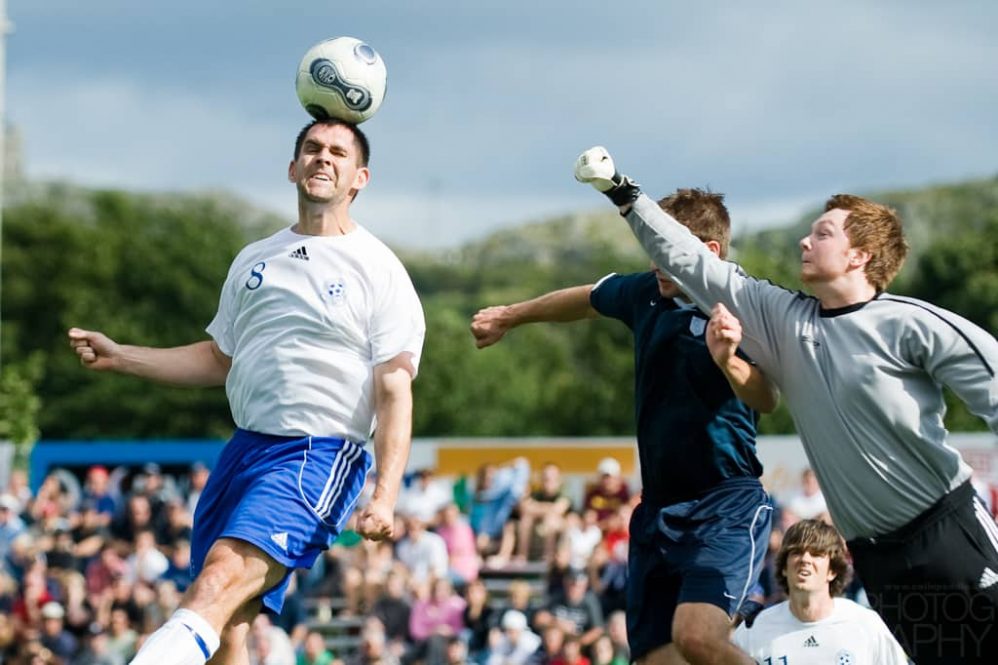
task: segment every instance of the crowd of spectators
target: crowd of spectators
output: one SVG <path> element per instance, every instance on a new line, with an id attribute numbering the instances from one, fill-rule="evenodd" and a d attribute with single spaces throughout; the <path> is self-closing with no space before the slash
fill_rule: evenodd
<path id="1" fill-rule="evenodd" d="M 424 470 L 413 475 L 399 500 L 395 539 L 376 543 L 360 539 L 350 524 L 310 571 L 296 571 L 281 616 L 260 615 L 252 627 L 249 643 L 253 665 L 406 665 L 422 663 L 429 665 L 626 665 L 629 661 L 624 617 L 629 517 L 641 494 L 627 482 L 616 459 L 604 458 L 580 497 L 568 496 L 559 466 L 552 462 L 534 470 L 522 457 L 506 464 L 484 465 L 468 488 Z M 198 463 L 181 475 L 167 475 L 153 463 L 136 470 L 91 466 L 80 480 L 64 469 L 51 472 L 33 495 L 23 472 L 14 471 L 0 496 L 0 664 L 125 665 L 145 638 L 172 614 L 191 579 L 189 569 L 192 514 L 210 471 Z M 799 494 L 786 498 L 775 522 L 769 552 L 775 554 L 783 531 L 799 518 L 828 517 L 815 478 L 806 470 Z M 770 557 L 753 596 L 763 605 L 782 600 Z M 340 625 L 345 639 L 333 640 L 326 627 Z"/>

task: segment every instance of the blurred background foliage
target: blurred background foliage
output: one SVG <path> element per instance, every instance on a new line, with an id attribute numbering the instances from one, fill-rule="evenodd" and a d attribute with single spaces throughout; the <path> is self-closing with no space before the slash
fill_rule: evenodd
<path id="1" fill-rule="evenodd" d="M 155 386 L 136 379 L 83 371 L 68 346 L 65 332 L 71 325 L 101 330 L 121 342 L 148 345 L 180 345 L 204 338 L 230 261 L 242 246 L 284 225 L 286 221 L 223 194 L 151 194 L 86 190 L 59 183 L 26 187 L 8 200 L 3 222 L 2 376 L 0 382 L 0 438 L 29 442 L 36 438 L 226 438 L 233 428 L 223 389 L 194 390 Z M 427 253 L 396 248 L 408 267 L 426 311 L 428 329 L 420 376 L 416 383 L 416 436 L 588 436 L 633 434 L 633 354 L 629 330 L 609 320 L 527 326 L 513 331 L 496 347 L 476 351 L 468 328 L 472 314 L 481 307 L 526 299 L 554 289 L 593 282 L 609 272 L 644 271 L 649 263 L 617 215 L 606 213 L 563 217 L 503 231 L 458 248 Z M 869 196 L 897 207 L 903 218 L 913 253 L 890 291 L 924 299 L 961 314 L 994 334 L 998 328 L 998 178 L 907 191 L 873 192 Z M 787 227 L 746 234 L 736 232 L 732 256 L 750 273 L 797 290 L 798 241 L 817 213 L 815 209 Z M 984 424 L 952 399 L 946 423 L 953 430 L 983 430 Z M 763 433 L 791 433 L 794 427 L 784 408 L 762 419 Z"/>

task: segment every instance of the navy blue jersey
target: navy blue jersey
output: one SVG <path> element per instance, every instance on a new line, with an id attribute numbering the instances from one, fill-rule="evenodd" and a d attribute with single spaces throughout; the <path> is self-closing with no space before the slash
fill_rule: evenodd
<path id="1" fill-rule="evenodd" d="M 708 318 L 694 307 L 661 297 L 654 272 L 627 275 L 612 275 L 600 282 L 591 292 L 590 303 L 601 315 L 623 321 L 633 331 L 635 344 L 635 401 L 638 445 L 644 500 L 659 506 L 700 496 L 726 479 L 740 477 L 759 477 L 763 470 L 754 450 L 758 414 L 735 397 L 725 377 L 714 363 L 707 349 L 704 336 Z"/>

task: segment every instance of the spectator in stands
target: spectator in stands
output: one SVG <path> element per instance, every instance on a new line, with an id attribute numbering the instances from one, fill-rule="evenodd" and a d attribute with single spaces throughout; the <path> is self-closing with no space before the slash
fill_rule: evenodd
<path id="1" fill-rule="evenodd" d="M 26 530 L 26 526 L 20 515 L 21 505 L 17 499 L 10 493 L 0 494 L 0 562 L 6 560 L 12 544 L 15 539 Z"/>
<path id="2" fill-rule="evenodd" d="M 114 580 L 124 575 L 127 568 L 127 564 L 118 553 L 118 544 L 109 542 L 102 546 L 97 558 L 86 567 L 85 572 L 87 591 L 90 596 L 99 596 L 112 586 Z"/>
<path id="3" fill-rule="evenodd" d="M 495 640 L 495 644 L 491 649 L 483 665 L 526 665 L 541 645 L 542 641 L 540 637 L 529 629 L 527 617 L 521 612 L 517 610 L 507 610 L 504 614 L 500 624 L 501 632 Z"/>
<path id="4" fill-rule="evenodd" d="M 128 542 L 134 542 L 136 533 L 141 530 L 154 528 L 154 514 L 150 500 L 145 494 L 133 494 L 127 500 L 124 514 L 111 522 L 111 536 L 117 539 Z"/>
<path id="5" fill-rule="evenodd" d="M 125 661 L 118 658 L 108 650 L 108 635 L 100 624 L 92 623 L 83 636 L 81 651 L 69 663 L 69 665 L 125 665 Z"/>
<path id="6" fill-rule="evenodd" d="M 396 568 L 389 572 L 385 579 L 384 591 L 373 604 L 370 609 L 370 614 L 380 620 L 384 628 L 387 640 L 398 645 L 407 645 L 410 640 L 409 631 L 409 626 L 412 609 L 411 601 L 406 597 L 406 587 L 407 579 L 404 569 Z"/>
<path id="7" fill-rule="evenodd" d="M 566 519 L 566 525 L 564 535 L 564 544 L 568 551 L 568 565 L 573 568 L 582 569 L 586 568 L 594 551 L 603 540 L 603 532 L 599 524 L 599 513 L 595 508 L 589 507 L 583 510 L 581 517 L 575 513 L 569 513 Z"/>
<path id="8" fill-rule="evenodd" d="M 528 580 L 520 578 L 510 581 L 507 587 L 507 596 L 505 605 L 502 608 L 504 612 L 508 610 L 516 610 L 524 614 L 528 619 L 531 625 L 533 625 L 533 620 L 542 603 L 540 599 L 536 597 L 534 589 Z"/>
<path id="9" fill-rule="evenodd" d="M 186 502 L 188 513 L 194 515 L 198 501 L 208 481 L 210 471 L 204 463 L 199 461 L 192 464 L 188 473 L 187 480 L 187 491 Z"/>
<path id="10" fill-rule="evenodd" d="M 495 555 L 493 562 L 497 567 L 506 563 L 512 554 L 515 536 L 512 526 L 508 522 L 513 511 L 523 496 L 529 481 L 530 468 L 528 460 L 520 457 L 505 465 L 486 464 L 481 466 L 477 475 L 476 485 L 469 512 L 469 519 L 477 539 L 479 552 L 484 556 Z"/>
<path id="11" fill-rule="evenodd" d="M 599 637 L 594 644 L 592 650 L 593 654 L 592 661 L 592 665 L 628 665 L 628 661 L 616 652 L 613 642 L 609 636 L 605 634 Z"/>
<path id="12" fill-rule="evenodd" d="M 429 598 L 416 600 L 413 605 L 409 625 L 409 633 L 413 641 L 413 651 L 417 660 L 428 659 L 442 660 L 447 638 L 460 634 L 464 628 L 463 618 L 466 602 L 461 596 L 456 594 L 449 579 L 445 576 L 433 580 Z"/>
<path id="13" fill-rule="evenodd" d="M 15 468 L 10 471 L 7 487 L 3 493 L 12 496 L 17 502 L 16 513 L 21 514 L 26 511 L 33 499 L 32 493 L 28 481 L 27 473 L 22 469 Z"/>
<path id="14" fill-rule="evenodd" d="M 143 529 L 136 532 L 133 544 L 133 551 L 126 561 L 126 574 L 130 580 L 143 582 L 147 584 L 151 583 L 167 572 L 170 566 L 169 559 L 157 548 L 154 532 L 150 529 Z"/>
<path id="15" fill-rule="evenodd" d="M 335 659 L 334 654 L 326 648 L 325 640 L 323 636 L 320 632 L 313 630 L 308 633 L 305 639 L 303 648 L 297 659 L 296 665 L 331 665 Z"/>
<path id="16" fill-rule="evenodd" d="M 464 594 L 466 605 L 463 618 L 466 629 L 465 633 L 468 645 L 468 651 L 472 660 L 478 661 L 480 655 L 488 648 L 488 639 L 490 631 L 498 625 L 498 614 L 490 604 L 489 593 L 482 579 L 475 579 L 467 584 Z"/>
<path id="17" fill-rule="evenodd" d="M 101 523 L 105 526 L 109 525 L 117 511 L 119 498 L 117 492 L 112 490 L 109 473 L 106 467 L 102 465 L 94 465 L 88 468 L 85 478 L 81 502 L 92 502 L 100 516 Z"/>
<path id="18" fill-rule="evenodd" d="M 250 656 L 250 665 L 295 665 L 297 660 L 294 649 L 287 634 L 282 629 L 272 624 L 269 613 L 260 613 L 253 620 L 247 642 Z"/>
<path id="19" fill-rule="evenodd" d="M 539 536 L 543 545 L 540 555 L 541 560 L 548 561 L 553 557 L 554 551 L 565 524 L 564 518 L 571 505 L 571 501 L 564 492 L 560 467 L 551 461 L 542 466 L 540 486 L 519 503 L 519 522 L 517 542 L 517 560 L 526 561 L 530 556 L 534 537 Z"/>
<path id="20" fill-rule="evenodd" d="M 190 586 L 192 579 L 190 567 L 191 549 L 190 542 L 186 540 L 178 540 L 172 548 L 170 552 L 168 569 L 160 576 L 161 580 L 168 581 L 174 584 L 177 590 L 182 593 Z"/>
<path id="21" fill-rule="evenodd" d="M 111 610 L 108 631 L 107 652 L 122 662 L 129 662 L 137 651 L 139 635 L 132 626 L 132 620 L 128 611 L 125 607 L 116 607 Z"/>
<path id="22" fill-rule="evenodd" d="M 580 638 L 572 634 L 567 634 L 562 648 L 561 657 L 554 660 L 552 665 L 590 665 L 590 660 L 582 652 L 582 647 Z"/>
<path id="23" fill-rule="evenodd" d="M 573 635 L 579 638 L 583 647 L 587 649 L 603 632 L 604 619 L 598 599 L 588 588 L 589 580 L 587 573 L 583 570 L 572 570 L 565 578 L 563 591 L 551 598 L 543 608 L 537 612 L 533 623 L 538 629 L 543 629 L 552 624 L 557 625 L 568 635 Z"/>
<path id="24" fill-rule="evenodd" d="M 606 634 L 610 639 L 613 645 L 616 658 L 626 663 L 631 662 L 631 654 L 627 637 L 626 613 L 623 611 L 614 611 L 607 618 Z"/>
<path id="25" fill-rule="evenodd" d="M 346 660 L 346 665 L 399 665 L 398 659 L 390 653 L 387 647 L 387 641 L 383 626 L 377 618 L 369 617 L 364 623 L 361 634 L 361 642 L 357 654 Z"/>
<path id="26" fill-rule="evenodd" d="M 284 605 L 280 614 L 275 617 L 271 616 L 272 622 L 287 634 L 296 653 L 301 650 L 308 631 L 308 614 L 305 604 L 304 595 L 301 591 L 300 586 L 301 575 L 296 570 L 289 581 Z"/>
<path id="27" fill-rule="evenodd" d="M 801 474 L 801 490 L 787 502 L 786 508 L 800 520 L 823 519 L 830 522 L 827 516 L 827 506 L 816 476 L 812 469 L 806 467 Z"/>
<path id="28" fill-rule="evenodd" d="M 67 660 L 76 653 L 78 646 L 78 640 L 65 628 L 65 608 L 57 602 L 50 601 L 41 608 L 42 626 L 40 640 L 42 644 L 54 654 L 63 660 Z"/>
<path id="29" fill-rule="evenodd" d="M 556 625 L 552 624 L 542 631 L 542 642 L 541 646 L 530 658 L 529 665 L 551 665 L 561 657 L 563 647 L 565 640 L 565 634 L 563 630 Z"/>
<path id="30" fill-rule="evenodd" d="M 409 486 L 401 492 L 398 505 L 405 507 L 407 513 L 415 515 L 428 525 L 435 525 L 440 511 L 445 505 L 453 501 L 453 492 L 451 486 L 444 480 L 435 479 L 432 470 L 428 468 L 423 468 L 416 472 Z"/>
<path id="31" fill-rule="evenodd" d="M 158 519 L 165 505 L 170 501 L 179 497 L 173 478 L 165 475 L 158 464 L 151 462 L 144 465 L 141 472 L 135 479 L 132 489 L 134 494 L 140 494 L 148 498 L 154 519 Z"/>
<path id="32" fill-rule="evenodd" d="M 463 585 L 477 578 L 480 570 L 480 558 L 476 547 L 475 536 L 470 524 L 459 511 L 456 503 L 450 502 L 441 509 L 436 532 L 443 540 L 446 546 L 449 562 L 449 572 L 455 584 Z"/>
<path id="33" fill-rule="evenodd" d="M 447 641 L 445 657 L 445 665 L 465 665 L 468 661 L 468 649 L 466 644 L 460 637 L 454 636 Z"/>
<path id="34" fill-rule="evenodd" d="M 405 535 L 396 545 L 396 558 L 410 571 L 411 579 L 417 583 L 448 576 L 449 560 L 445 540 L 437 534 L 427 530 L 423 521 L 415 515 L 408 514 L 404 516 Z M 402 510 L 406 507 L 400 504 Z"/>
<path id="35" fill-rule="evenodd" d="M 186 503 L 181 498 L 177 497 L 168 500 L 165 504 L 161 517 L 156 527 L 156 543 L 165 548 L 172 548 L 176 542 L 182 540 L 191 542 L 193 515 L 187 511 Z"/>
<path id="36" fill-rule="evenodd" d="M 74 544 L 73 549 L 74 556 L 78 559 L 83 570 L 96 557 L 110 536 L 108 522 L 92 500 L 84 500 L 81 504 L 79 513 L 74 521 L 71 531 L 71 536 Z"/>
<path id="37" fill-rule="evenodd" d="M 85 580 L 82 574 L 76 571 L 66 571 L 61 576 L 60 580 L 62 605 L 65 611 L 64 623 L 68 630 L 77 635 L 82 635 L 94 619 L 94 609 L 88 601 L 87 597 Z"/>
<path id="38" fill-rule="evenodd" d="M 592 509 L 596 511 L 598 524 L 604 529 L 604 522 L 622 505 L 628 503 L 631 499 L 631 493 L 626 480 L 622 477 L 620 464 L 618 460 L 612 457 L 606 457 L 600 461 L 597 467 L 598 478 L 587 488 L 583 503 L 583 510 Z"/>

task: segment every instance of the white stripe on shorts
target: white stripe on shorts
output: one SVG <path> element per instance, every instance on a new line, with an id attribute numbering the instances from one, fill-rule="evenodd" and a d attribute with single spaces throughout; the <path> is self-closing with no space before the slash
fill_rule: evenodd
<path id="1" fill-rule="evenodd" d="M 993 517 L 989 514 L 981 501 L 975 496 L 973 500 L 976 515 L 984 531 L 995 550 L 996 555 L 998 555 L 998 526 Z"/>
<path id="2" fill-rule="evenodd" d="M 329 496 L 324 504 L 320 502 L 315 509 L 319 516 L 324 520 L 328 517 L 340 496 L 347 478 L 350 474 L 351 467 L 363 453 L 363 448 L 346 440 L 343 447 L 350 446 L 350 449 L 345 453 L 342 448 L 337 458 L 345 458 L 344 464 Z"/>
<path id="3" fill-rule="evenodd" d="M 754 535 L 754 529 L 760 515 L 763 510 L 773 511 L 772 505 L 760 505 L 755 512 L 753 519 L 748 529 L 749 533 L 749 541 L 751 545 L 748 573 L 741 597 L 734 609 L 734 613 L 738 611 L 744 603 L 754 576 L 754 566 L 756 555 L 756 545 Z"/>

